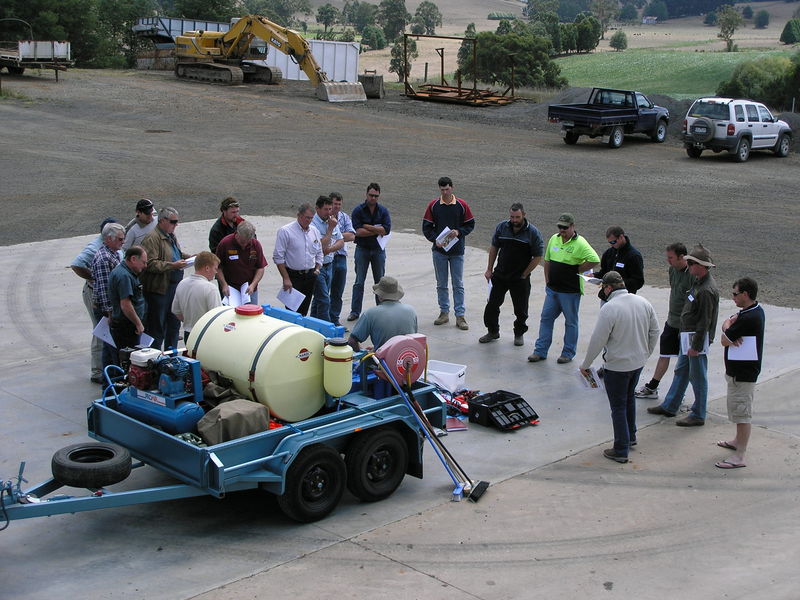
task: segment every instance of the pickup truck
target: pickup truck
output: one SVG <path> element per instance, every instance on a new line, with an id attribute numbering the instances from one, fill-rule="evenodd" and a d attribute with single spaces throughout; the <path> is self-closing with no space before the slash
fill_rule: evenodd
<path id="1" fill-rule="evenodd" d="M 669 121 L 669 112 L 666 108 L 655 105 L 641 92 L 600 88 L 593 88 L 587 103 L 576 104 L 550 105 L 548 109 L 548 121 L 562 124 L 562 135 L 566 144 L 574 145 L 582 134 L 593 138 L 603 136 L 611 148 L 621 147 L 625 134 L 644 133 L 650 136 L 653 141 L 660 143 L 665 140 Z"/>

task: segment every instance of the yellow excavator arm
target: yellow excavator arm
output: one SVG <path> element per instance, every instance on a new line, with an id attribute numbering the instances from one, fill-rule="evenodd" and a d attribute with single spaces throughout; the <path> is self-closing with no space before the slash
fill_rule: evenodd
<path id="1" fill-rule="evenodd" d="M 203 60 L 229 63 L 246 59 L 249 55 L 251 42 L 257 37 L 273 48 L 291 57 L 303 71 L 316 88 L 318 97 L 331 102 L 354 101 L 366 101 L 366 96 L 361 83 L 331 82 L 314 57 L 309 44 L 305 38 L 295 31 L 272 22 L 264 17 L 256 15 L 248 15 L 235 22 L 228 32 L 190 31 L 176 38 L 176 53 L 178 60 Z M 184 64 L 175 69 L 177 73 Z"/>

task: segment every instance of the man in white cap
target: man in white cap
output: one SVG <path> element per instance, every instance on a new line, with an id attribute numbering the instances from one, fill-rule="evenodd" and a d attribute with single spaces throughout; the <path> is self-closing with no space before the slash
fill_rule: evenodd
<path id="1" fill-rule="evenodd" d="M 399 303 L 405 292 L 395 278 L 388 276 L 383 276 L 373 287 L 374 294 L 380 299 L 380 304 L 363 312 L 349 337 L 348 342 L 355 351 L 359 350 L 361 344 L 369 337 L 374 347 L 378 348 L 391 338 L 397 335 L 405 335 L 417 332 L 417 316 L 414 308 L 409 305 Z"/>
<path id="2" fill-rule="evenodd" d="M 703 426 L 705 421 L 708 389 L 707 374 L 707 357 L 708 347 L 713 341 L 717 325 L 719 305 L 719 292 L 714 280 L 710 273 L 710 268 L 715 266 L 707 249 L 699 243 L 686 258 L 690 273 L 696 278 L 688 293 L 681 316 L 680 325 L 681 345 L 672 383 L 663 403 L 647 409 L 649 413 L 673 417 L 677 414 L 687 388 L 690 382 L 696 399 L 688 416 L 675 422 L 677 426 L 686 427 Z"/>

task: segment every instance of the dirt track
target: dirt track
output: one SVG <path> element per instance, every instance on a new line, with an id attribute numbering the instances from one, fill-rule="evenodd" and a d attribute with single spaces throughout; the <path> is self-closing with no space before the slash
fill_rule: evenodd
<path id="1" fill-rule="evenodd" d="M 477 109 L 416 102 L 394 93 L 365 105 L 340 105 L 317 102 L 308 83 L 292 82 L 280 87 L 246 86 L 231 88 L 175 81 L 170 73 L 69 71 L 57 85 L 51 76 L 3 77 L 3 87 L 29 96 L 33 101 L 7 100 L 0 102 L 3 219 L 0 228 L 2 245 L 92 233 L 103 216 L 127 218 L 141 195 L 178 208 L 184 220 L 213 218 L 222 197 L 235 194 L 243 203 L 243 214 L 292 214 L 297 204 L 333 190 L 343 192 L 347 208 L 362 200 L 366 182 L 379 181 L 396 229 L 418 231 L 425 202 L 437 193 L 436 179 L 445 173 L 455 180 L 457 193 L 470 202 L 478 224 L 468 243 L 485 248 L 495 225 L 513 201 L 524 202 L 530 219 L 548 235 L 559 212 L 574 211 L 580 231 L 601 253 L 606 247 L 604 233 L 607 225 L 621 224 L 644 254 L 649 284 L 666 285 L 662 248 L 674 240 L 706 243 L 719 267 L 715 276 L 725 292 L 735 277 L 752 274 L 761 284 L 764 302 L 800 308 L 795 291 L 800 253 L 789 241 L 800 224 L 795 203 L 800 156 L 778 159 L 767 153 L 756 153 L 742 166 L 721 155 L 690 160 L 673 138 L 682 115 L 673 113 L 672 140 L 657 146 L 642 136 L 628 137 L 620 150 L 611 151 L 597 140 L 566 146 L 546 119 L 546 107 L 525 101 L 500 109 Z"/>

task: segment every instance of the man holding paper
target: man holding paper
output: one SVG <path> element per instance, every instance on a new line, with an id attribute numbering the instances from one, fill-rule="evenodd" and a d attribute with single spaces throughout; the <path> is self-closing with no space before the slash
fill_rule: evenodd
<path id="1" fill-rule="evenodd" d="M 249 303 L 258 305 L 258 285 L 263 277 L 267 261 L 264 256 L 261 244 L 255 237 L 255 226 L 248 221 L 240 221 L 235 232 L 226 236 L 218 244 L 216 254 L 220 261 L 220 266 L 217 276 L 223 296 L 230 296 L 230 286 L 240 290 L 246 284 L 245 292 L 249 297 Z"/>
<path id="2" fill-rule="evenodd" d="M 449 308 L 448 271 L 452 282 L 454 311 L 456 318 L 456 326 L 463 331 L 469 329 L 465 316 L 463 273 L 465 238 L 475 228 L 475 221 L 468 204 L 462 199 L 454 197 L 452 180 L 448 177 L 441 177 L 438 181 L 440 196 L 427 205 L 422 224 L 423 234 L 432 244 L 432 255 L 440 313 L 433 325 L 441 325 L 449 322 Z"/>
<path id="3" fill-rule="evenodd" d="M 144 323 L 147 309 L 142 286 L 139 279 L 139 274 L 146 268 L 148 259 L 147 252 L 143 247 L 134 245 L 127 249 L 125 253 L 125 259 L 111 271 L 108 281 L 108 295 L 111 306 L 110 331 L 118 351 L 128 346 L 132 348 L 139 344 L 141 335 L 144 330 Z"/>
<path id="4" fill-rule="evenodd" d="M 763 309 L 756 300 L 758 288 L 757 283 L 751 278 L 745 277 L 737 280 L 733 285 L 733 300 L 740 311 L 723 322 L 722 329 L 721 343 L 725 349 L 724 357 L 727 386 L 727 407 L 729 419 L 736 424 L 736 434 L 732 441 L 718 441 L 717 445 L 735 452 L 730 458 L 715 463 L 716 468 L 731 469 L 745 467 L 744 458 L 751 431 L 752 408 L 755 386 L 761 369 L 765 323 L 765 317 Z"/>
<path id="5" fill-rule="evenodd" d="M 311 225 L 315 212 L 310 204 L 304 203 L 299 206 L 296 220 L 280 228 L 277 233 L 273 256 L 273 260 L 282 278 L 282 288 L 277 299 L 287 302 L 297 302 L 297 306 L 287 304 L 287 308 L 295 310 L 304 316 L 308 313 L 316 278 L 319 274 L 323 259 L 323 253 L 320 232 Z M 297 293 L 302 296 L 302 300 L 296 297 Z"/>
<path id="6" fill-rule="evenodd" d="M 695 280 L 687 295 L 680 321 L 680 330 L 682 351 L 677 360 L 672 383 L 663 403 L 647 409 L 649 413 L 672 417 L 676 415 L 684 397 L 687 388 L 690 382 L 696 399 L 688 416 L 676 421 L 676 425 L 684 427 L 703 426 L 705 422 L 708 385 L 707 380 L 707 350 L 713 338 L 717 325 L 719 302 L 719 292 L 709 269 L 715 266 L 711 260 L 709 251 L 699 243 L 686 258 L 690 273 Z M 683 346 L 687 348 L 684 354 Z"/>

